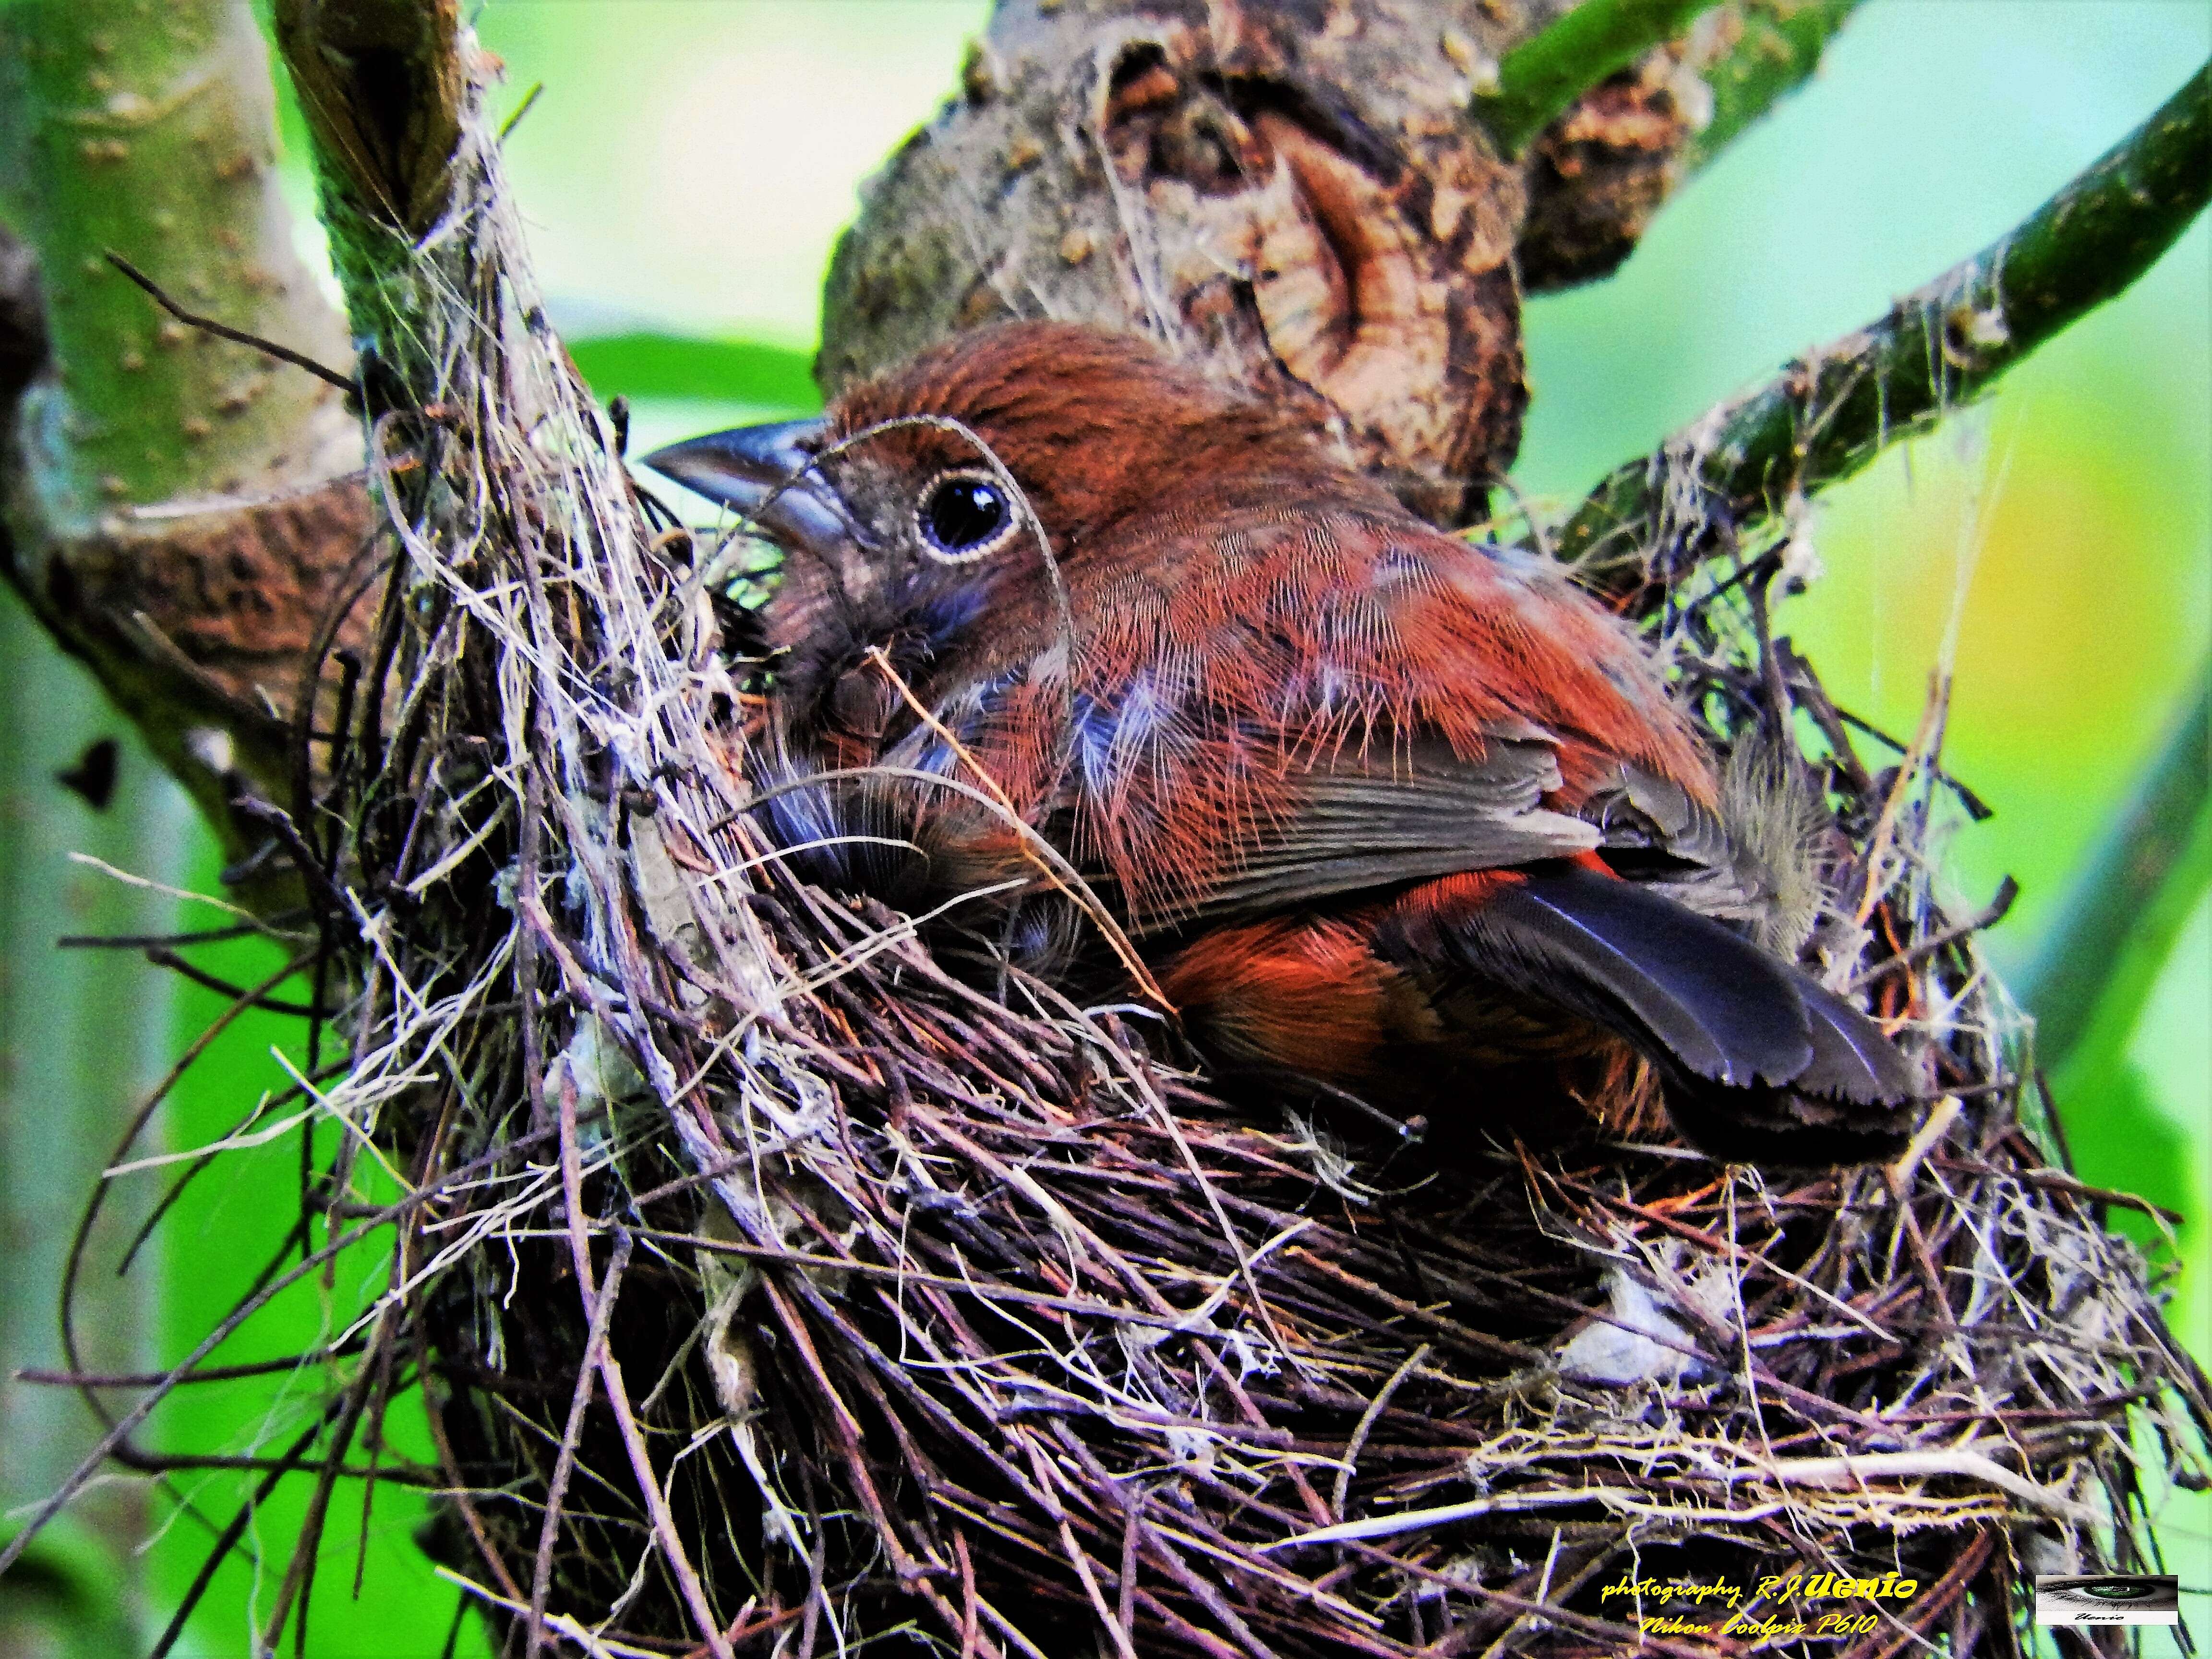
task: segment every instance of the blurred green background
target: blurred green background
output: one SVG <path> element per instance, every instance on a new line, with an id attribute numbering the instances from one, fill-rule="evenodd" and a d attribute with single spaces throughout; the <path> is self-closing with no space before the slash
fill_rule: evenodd
<path id="1" fill-rule="evenodd" d="M 1821 500 L 1811 532 L 1827 573 L 1782 618 L 1846 707 L 1907 736 L 1948 639 L 1958 675 L 1946 759 L 1997 811 L 1957 836 L 1950 865 L 1962 902 L 1977 907 L 2009 872 L 2024 892 L 1991 946 L 2000 964 L 2019 963 L 2212 647 L 2212 246 L 2201 222 L 2142 283 L 2014 373 L 1995 398 Z M 1517 481 L 1538 496 L 1565 500 L 1727 393 L 1858 322 L 2011 225 L 2151 111 L 2212 51 L 2212 11 L 2197 0 L 1873 0 L 1844 32 L 1820 79 L 1690 185 L 1615 279 L 1528 308 L 1533 408 Z M 477 27 L 508 67 L 508 99 L 545 87 L 507 149 L 552 311 L 599 392 L 633 398 L 635 447 L 806 403 L 822 267 L 860 180 L 948 90 L 982 0 L 494 0 Z M 141 756 L 126 751 L 117 806 L 97 817 L 51 782 L 93 734 L 124 731 L 13 607 L 0 599 L 0 1156 L 10 1167 L 4 1365 L 53 1363 L 52 1294 L 68 1218 L 106 1150 L 71 1144 L 70 1091 L 114 1120 L 114 1100 L 167 1063 L 128 1039 L 157 1010 L 180 1048 L 222 1005 L 207 992 L 176 994 L 149 969 L 54 953 L 57 933 L 162 923 L 173 908 L 62 860 L 72 848 L 198 890 L 214 890 L 214 854 L 189 813 Z M 2212 1211 L 2212 908 L 2199 899 L 2141 1020 L 2057 1083 L 2081 1172 L 2200 1216 Z M 144 1364 L 185 1352 L 276 1252 L 293 1210 L 299 1146 L 292 1138 L 218 1163 L 187 1192 L 131 1285 L 105 1292 L 110 1346 Z M 353 1482 L 338 1489 L 307 1649 L 320 1659 L 388 1659 L 441 1652 L 458 1601 L 408 1541 L 421 1501 L 383 1485 L 367 1518 Z M 121 1610 L 150 1639 L 255 1479 L 228 1471 L 180 1477 L 167 1494 L 111 1487 L 58 1553 L 55 1595 Z M 311 1373 L 285 1382 L 182 1390 L 153 1437 L 170 1448 L 271 1455 L 318 1410 Z M 283 1079 L 268 1054 L 292 1029 L 262 1016 L 242 1020 L 187 1079 L 157 1133 L 173 1149 L 216 1139 Z M 222 1571 L 180 1651 L 240 1655 L 270 1604 L 305 1493 L 292 1481 L 252 1516 L 246 1554 Z M 49 1489 L 86 1431 L 74 1397 L 15 1389 L 0 1446 L 0 1488 L 18 1505 Z M 362 1258 L 289 1298 L 216 1356 L 236 1361 L 301 1351 L 341 1328 L 380 1263 Z M 2191 1231 L 2175 1317 L 2200 1356 L 2212 1357 L 2212 1292 L 2201 1224 Z M 2189 1584 L 2212 1585 L 2203 1503 L 2166 1516 L 2166 1544 Z M 130 1531 L 142 1514 L 152 1536 L 136 1582 L 102 1565 L 99 1534 Z M 413 1400 L 392 1410 L 386 1460 L 428 1455 Z M 308 204 L 297 123 L 286 117 L 292 192 Z M 255 977 L 262 959 L 243 948 L 216 971 Z M 91 1627 L 76 1652 L 114 1653 L 112 1631 Z M 164 1171 L 125 1183 L 143 1206 Z M 356 1538 L 367 1539 L 360 1593 L 352 1595 Z M 471 1620 L 454 1650 L 485 1650 Z"/>

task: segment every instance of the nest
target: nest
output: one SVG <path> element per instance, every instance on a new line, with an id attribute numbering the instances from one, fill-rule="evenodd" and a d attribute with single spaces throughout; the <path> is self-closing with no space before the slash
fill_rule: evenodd
<path id="1" fill-rule="evenodd" d="M 271 1628 L 280 1632 L 353 1438 L 411 1387 L 428 1410 L 445 1505 L 434 1548 L 513 1637 L 509 1651 L 819 1655 L 880 1639 L 965 1655 L 1279 1656 L 1783 1650 L 1875 1656 L 1948 1639 L 1952 1653 L 2018 1651 L 2032 1573 L 2155 1568 L 2149 1506 L 2202 1474 L 2208 1391 L 2166 1332 L 2148 1266 L 2025 1122 L 2021 1025 L 1934 889 L 1928 850 L 1956 794 L 1937 766 L 1942 709 L 1879 768 L 1766 618 L 1788 547 L 1738 547 L 1662 582 L 1653 635 L 1716 746 L 1796 731 L 1823 792 L 1831 917 L 1808 967 L 1872 1000 L 1931 1060 L 1942 1099 L 1898 1164 L 1782 1179 L 1660 1145 L 1492 1146 L 1442 1170 L 1362 1127 L 1224 1105 L 1125 1011 L 1077 1007 L 1037 983 L 979 984 L 933 960 L 908 919 L 804 885 L 745 814 L 746 671 L 721 656 L 704 550 L 634 493 L 613 436 L 542 329 L 490 143 L 467 136 L 455 205 L 415 257 L 416 358 L 369 385 L 386 576 L 375 653 L 343 681 L 320 793 L 269 818 L 306 881 L 349 1065 L 307 1092 L 348 1131 L 312 1192 L 337 1237 L 290 1276 L 365 1243 L 393 1238 L 383 1289 L 334 1343 L 338 1376 L 296 1456 L 319 1489 Z M 1653 560 L 1716 535 L 1686 456 Z M 404 1178 L 390 1201 L 362 1201 L 374 1161 Z"/>

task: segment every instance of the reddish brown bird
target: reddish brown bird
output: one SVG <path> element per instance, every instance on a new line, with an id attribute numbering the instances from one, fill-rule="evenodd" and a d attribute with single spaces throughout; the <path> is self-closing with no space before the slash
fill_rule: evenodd
<path id="1" fill-rule="evenodd" d="M 659 452 L 651 466 L 749 514 L 787 554 L 764 617 L 773 690 L 769 779 L 821 778 L 775 795 L 763 809 L 823 880 L 966 920 L 1014 965 L 1096 994 L 1125 969 L 1036 847 L 1046 842 L 1094 885 L 1193 1039 L 1219 1070 L 1427 1117 L 1446 1138 L 1528 1133 L 1575 1120 L 1645 1133 L 1660 1103 L 1687 1137 L 1722 1157 L 1807 1164 L 1887 1154 L 1908 1129 L 1914 1073 L 1876 1024 L 1788 963 L 1812 920 L 1797 808 L 1776 792 L 1727 787 L 1628 630 L 1539 559 L 1442 535 L 1284 418 L 1127 338 L 1064 325 L 1018 324 L 963 337 L 843 396 L 823 420 L 726 432 Z"/>

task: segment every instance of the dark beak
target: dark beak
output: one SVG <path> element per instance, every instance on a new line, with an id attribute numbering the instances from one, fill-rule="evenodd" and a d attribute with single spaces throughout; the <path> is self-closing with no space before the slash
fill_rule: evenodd
<path id="1" fill-rule="evenodd" d="M 645 457 L 643 464 L 703 495 L 731 507 L 773 539 L 826 556 L 859 540 L 856 529 L 831 487 L 808 466 L 830 427 L 825 418 L 814 418 L 731 429 L 668 447 Z"/>

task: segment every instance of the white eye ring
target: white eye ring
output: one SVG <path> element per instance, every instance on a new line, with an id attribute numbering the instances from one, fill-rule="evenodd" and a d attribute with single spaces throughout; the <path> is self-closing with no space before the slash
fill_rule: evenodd
<path id="1" fill-rule="evenodd" d="M 917 501 L 915 514 L 915 539 L 925 557 L 936 563 L 956 566 L 970 564 L 1002 550 L 1019 531 L 1022 519 L 1013 494 L 995 473 L 981 468 L 949 469 L 932 479 Z"/>

